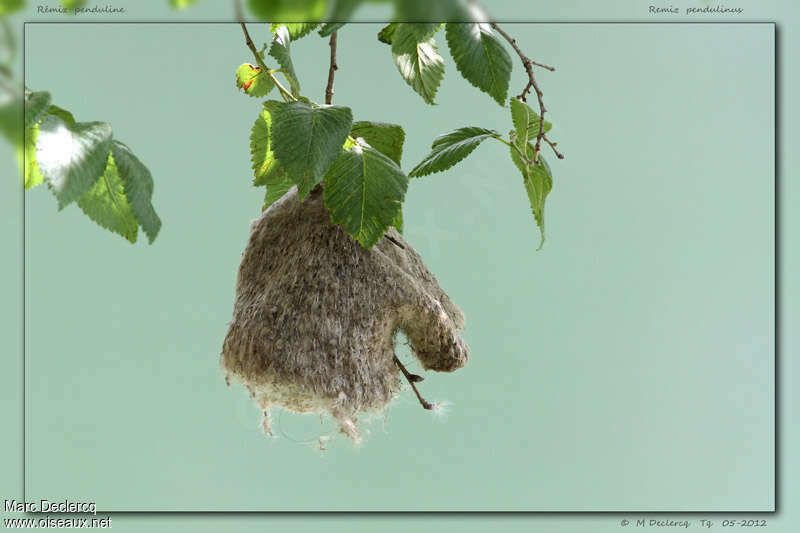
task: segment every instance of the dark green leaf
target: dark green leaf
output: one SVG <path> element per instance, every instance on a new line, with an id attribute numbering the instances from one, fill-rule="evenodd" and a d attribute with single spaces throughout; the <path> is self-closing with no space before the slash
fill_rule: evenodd
<path id="1" fill-rule="evenodd" d="M 252 166 L 254 173 L 254 185 L 258 186 L 265 185 L 284 175 L 274 156 L 270 142 L 271 114 L 283 104 L 276 101 L 268 101 L 264 103 L 264 108 L 257 118 L 251 130 L 250 142 Z"/>
<path id="2" fill-rule="evenodd" d="M 338 30 L 347 23 L 364 0 L 334 0 L 332 8 L 327 18 L 327 23 L 323 25 L 319 32 L 320 36 L 325 37 Z"/>
<path id="3" fill-rule="evenodd" d="M 488 23 L 450 23 L 446 25 L 446 36 L 450 51 L 459 71 L 470 83 L 491 96 L 504 107 L 512 68 L 512 61 L 504 46 Z"/>
<path id="4" fill-rule="evenodd" d="M 432 37 L 421 41 L 417 37 L 416 29 L 414 24 L 399 24 L 392 37 L 392 51 L 395 63 L 402 76 L 415 91 L 420 94 L 427 103 L 434 104 L 434 98 L 444 74 L 444 63 Z"/>
<path id="5" fill-rule="evenodd" d="M 541 240 L 538 249 L 543 247 L 545 239 L 545 232 L 544 209 L 546 198 L 552 188 L 552 176 L 550 168 L 543 156 L 539 154 L 539 164 L 532 163 L 535 151 L 534 145 L 527 143 L 526 148 L 526 154 L 528 161 L 524 161 L 513 146 L 510 151 L 512 160 L 522 174 L 525 188 L 529 199 L 530 205 L 541 234 Z"/>
<path id="6" fill-rule="evenodd" d="M 391 45 L 392 43 L 393 37 L 399 25 L 398 23 L 390 23 L 381 30 L 378 34 L 378 40 L 383 43 Z"/>
<path id="7" fill-rule="evenodd" d="M 88 192 L 78 199 L 77 204 L 86 215 L 102 227 L 120 235 L 132 243 L 136 242 L 138 230 L 138 224 L 125 193 L 123 182 L 119 174 L 113 158 L 109 156 L 106 168 L 102 175 Z"/>
<path id="8" fill-rule="evenodd" d="M 38 123 L 46 113 L 51 101 L 51 96 L 49 92 L 41 91 L 43 92 L 28 92 L 25 96 L 25 128 L 27 128 L 34 124 Z"/>
<path id="9" fill-rule="evenodd" d="M 405 135 L 403 128 L 398 125 L 379 122 L 361 121 L 353 123 L 351 131 L 351 137 L 356 138 L 362 138 L 372 147 L 390 158 L 399 166 L 401 163 L 402 152 Z"/>
<path id="10" fill-rule="evenodd" d="M 446 133 L 436 138 L 432 144 L 432 152 L 409 173 L 412 178 L 446 170 L 465 158 L 484 140 L 488 138 L 500 138 L 500 134 L 496 131 L 478 127 L 464 127 Z"/>
<path id="11" fill-rule="evenodd" d="M 460 4 L 459 0 L 394 0 L 394 13 L 392 20 L 400 22 L 418 23 L 423 22 L 441 23 L 443 21 L 460 20 L 459 18 L 463 9 Z"/>
<path id="12" fill-rule="evenodd" d="M 525 103 L 516 98 L 510 99 L 510 107 L 512 119 L 516 132 L 516 137 L 515 142 L 520 148 L 526 145 L 530 141 L 535 139 L 538 135 L 540 124 L 540 118 L 538 114 Z M 546 133 L 552 128 L 552 124 L 547 121 L 544 121 L 543 131 Z"/>
<path id="13" fill-rule="evenodd" d="M 420 23 L 404 23 L 403 25 L 413 36 L 418 41 L 423 41 L 429 39 L 439 31 L 444 24 L 440 22 L 424 22 Z"/>
<path id="14" fill-rule="evenodd" d="M 286 194 L 295 184 L 284 174 L 274 176 L 274 179 L 265 183 L 266 189 L 264 203 L 262 210 L 265 210 L 276 201 Z"/>
<path id="15" fill-rule="evenodd" d="M 268 94 L 275 85 L 268 73 L 263 71 L 259 66 L 248 63 L 244 63 L 236 70 L 236 86 L 251 97 L 262 97 Z"/>
<path id="16" fill-rule="evenodd" d="M 325 176 L 324 199 L 333 222 L 340 225 L 365 248 L 369 248 L 375 244 L 390 226 L 396 222 L 406 192 L 408 179 L 396 164 L 386 156 L 368 146 L 357 145 L 350 151 L 342 151 L 336 161 Z"/>
<path id="17" fill-rule="evenodd" d="M 52 105 L 48 108 L 47 113 L 49 115 L 53 115 L 58 117 L 66 123 L 73 126 L 76 122 L 72 114 L 68 111 L 55 105 Z"/>
<path id="18" fill-rule="evenodd" d="M 14 146 L 18 148 L 22 147 L 24 143 L 23 134 L 23 118 L 24 110 L 23 95 L 18 91 L 0 84 L 0 131 Z"/>
<path id="19" fill-rule="evenodd" d="M 279 25 L 275 30 L 274 39 L 270 48 L 269 55 L 276 59 L 280 65 L 284 75 L 289 82 L 292 94 L 297 98 L 300 93 L 300 87 L 290 54 L 290 44 L 292 39 L 290 36 L 289 31 L 286 25 Z"/>
<path id="20" fill-rule="evenodd" d="M 304 199 L 314 186 L 322 180 L 327 170 L 338 157 L 352 124 L 352 114 L 350 108 L 338 106 L 323 106 L 315 107 L 304 102 L 293 102 L 280 105 L 272 115 L 271 145 L 276 159 L 284 170 L 298 186 L 299 198 Z"/>
<path id="21" fill-rule="evenodd" d="M 151 202 L 154 186 L 152 175 L 148 169 L 131 151 L 125 144 L 113 140 L 112 147 L 112 154 L 124 186 L 124 193 L 130 205 L 132 211 L 148 238 L 150 243 L 154 241 L 161 227 L 161 221 L 154 209 Z"/>
<path id="22" fill-rule="evenodd" d="M 38 123 L 26 129 L 25 134 L 24 159 L 24 185 L 25 189 L 30 189 L 37 186 L 43 182 L 43 176 L 39 170 L 36 155 L 36 143 L 38 138 L 39 130 Z"/>
<path id="23" fill-rule="evenodd" d="M 322 20 L 325 16 L 327 0 L 249 0 L 248 4 L 251 11 L 255 16 L 263 21 L 281 21 L 281 23 L 302 23 L 307 21 Z"/>
<path id="24" fill-rule="evenodd" d="M 55 115 L 49 115 L 44 118 L 39 126 L 39 134 L 36 146 L 36 156 L 40 171 L 52 189 L 61 208 L 78 199 L 92 188 L 105 170 L 110 150 L 112 131 L 108 123 L 96 122 L 68 124 Z"/>

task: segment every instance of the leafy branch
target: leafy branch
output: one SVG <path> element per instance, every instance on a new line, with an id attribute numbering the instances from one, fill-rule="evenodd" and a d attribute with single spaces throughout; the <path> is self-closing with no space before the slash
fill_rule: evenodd
<path id="1" fill-rule="evenodd" d="M 538 66 L 546 69 L 552 72 L 556 68 L 534 61 L 524 54 L 514 39 L 494 22 L 489 24 L 511 45 L 521 60 L 529 78 L 527 83 L 520 94 L 516 97 L 526 103 L 527 97 L 532 88 L 535 92 L 538 100 L 541 120 L 539 129 L 537 133 L 533 159 L 534 163 L 538 163 L 541 144 L 543 138 L 551 147 L 551 148 L 559 159 L 563 159 L 564 155 L 559 152 L 556 148 L 557 144 L 547 139 L 544 130 L 544 117 L 546 109 L 543 99 L 543 93 L 538 84 L 535 78 L 533 66 Z"/>

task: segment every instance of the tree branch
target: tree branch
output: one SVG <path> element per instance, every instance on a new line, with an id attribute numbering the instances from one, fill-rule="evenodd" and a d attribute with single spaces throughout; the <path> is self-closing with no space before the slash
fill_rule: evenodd
<path id="1" fill-rule="evenodd" d="M 330 62 L 327 85 L 325 92 L 325 104 L 331 104 L 334 92 L 333 88 L 334 86 L 334 79 L 336 70 L 338 70 L 338 65 L 336 60 L 337 42 L 337 31 L 335 31 L 331 34 L 329 43 L 330 47 Z"/>
<path id="2" fill-rule="evenodd" d="M 433 410 L 433 405 L 426 401 L 420 394 L 415 385 L 415 383 L 424 380 L 421 376 L 414 374 L 409 373 L 407 370 L 397 357 L 398 356 L 394 356 L 393 359 L 395 363 L 400 369 L 403 374 L 411 386 L 413 390 L 424 409 L 429 410 Z"/>
<path id="3" fill-rule="evenodd" d="M 533 67 L 538 66 L 554 72 L 555 68 L 532 60 L 524 54 L 517 44 L 515 39 L 509 35 L 494 22 L 489 25 L 508 41 L 519 57 L 528 75 L 528 82 L 518 97 L 516 97 L 525 102 L 527 94 L 533 89 L 537 96 L 540 112 L 539 130 L 537 134 L 533 162 L 538 164 L 542 138 L 546 141 L 554 151 L 559 159 L 563 159 L 565 157 L 555 149 L 555 144 L 545 137 L 544 126 L 544 117 L 546 110 L 543 99 L 543 93 L 539 87 L 534 74 Z"/>

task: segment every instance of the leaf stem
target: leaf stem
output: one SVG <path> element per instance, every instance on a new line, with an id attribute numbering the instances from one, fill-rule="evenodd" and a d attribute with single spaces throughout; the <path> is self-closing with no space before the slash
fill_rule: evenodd
<path id="1" fill-rule="evenodd" d="M 330 62 L 327 85 L 325 92 L 325 103 L 329 105 L 332 103 L 335 72 L 338 70 L 338 66 L 336 58 L 337 44 L 337 36 L 338 32 L 336 30 L 331 34 L 329 43 L 330 49 Z"/>
<path id="2" fill-rule="evenodd" d="M 500 137 L 490 137 L 508 146 L 517 152 L 517 153 L 526 164 L 530 165 L 534 163 L 529 159 L 528 160 L 527 154 L 523 153 L 521 149 L 513 142 L 509 142 L 504 139 Z"/>
<path id="3" fill-rule="evenodd" d="M 540 112 L 540 116 L 539 129 L 536 140 L 534 154 L 534 163 L 538 164 L 541 142 L 545 137 L 544 128 L 544 117 L 546 110 L 543 99 L 543 93 L 539 87 L 534 75 L 533 66 L 535 65 L 551 71 L 555 71 L 555 68 L 536 62 L 532 60 L 524 54 L 517 44 L 515 39 L 508 34 L 493 21 L 489 25 L 508 41 L 519 57 L 528 74 L 528 81 L 518 98 L 525 102 L 527 94 L 533 89 L 537 96 Z M 556 155 L 563 160 L 563 155 L 556 151 Z M 554 143 L 548 142 L 555 152 Z"/>

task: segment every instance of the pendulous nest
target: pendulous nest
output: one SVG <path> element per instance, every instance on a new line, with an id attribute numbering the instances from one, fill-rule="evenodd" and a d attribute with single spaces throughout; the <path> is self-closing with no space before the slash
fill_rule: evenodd
<path id="1" fill-rule="evenodd" d="M 269 409 L 276 406 L 298 413 L 328 413 L 337 421 L 342 432 L 357 443 L 360 437 L 357 421 L 358 412 L 381 412 L 401 389 L 404 373 L 395 361 L 395 336 L 398 330 L 404 332 L 416 357 L 426 370 L 451 372 L 467 364 L 469 348 L 458 333 L 464 326 L 464 315 L 443 291 L 418 254 L 393 227 L 372 249 L 364 249 L 341 228 L 332 224 L 319 188 L 300 203 L 295 187 L 252 223 L 250 237 L 239 268 L 233 317 L 222 348 L 221 365 L 227 377 L 242 382 L 264 414 L 263 427 L 270 434 Z"/>

